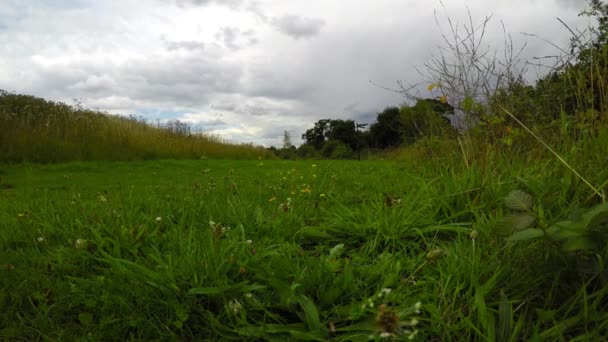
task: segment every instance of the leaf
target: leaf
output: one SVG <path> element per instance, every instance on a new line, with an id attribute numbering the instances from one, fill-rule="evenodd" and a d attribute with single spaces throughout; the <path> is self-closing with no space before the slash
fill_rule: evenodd
<path id="1" fill-rule="evenodd" d="M 581 217 L 584 222 L 587 229 L 594 229 L 601 228 L 605 225 L 608 225 L 608 203 L 602 203 L 586 211 Z"/>
<path id="2" fill-rule="evenodd" d="M 330 258 L 337 258 L 341 256 L 343 254 L 344 250 L 344 244 L 339 244 L 335 246 L 330 250 L 329 255 Z"/>
<path id="3" fill-rule="evenodd" d="M 529 211 L 532 207 L 532 197 L 528 194 L 520 190 L 514 190 L 509 193 L 505 198 L 505 204 L 509 209 L 521 211 Z"/>
<path id="4" fill-rule="evenodd" d="M 558 241 L 579 237 L 585 233 L 585 226 L 582 222 L 576 221 L 561 221 L 554 224 L 547 229 L 547 232 L 550 237 Z"/>
<path id="5" fill-rule="evenodd" d="M 87 325 L 91 324 L 93 320 L 93 315 L 90 313 L 84 312 L 79 314 L 78 313 L 78 318 L 82 325 Z"/>
<path id="6" fill-rule="evenodd" d="M 580 250 L 587 250 L 592 249 L 594 244 L 592 240 L 590 238 L 583 236 L 578 236 L 580 237 L 572 238 L 567 240 L 563 243 L 562 248 L 565 252 L 572 252 Z"/>
<path id="7" fill-rule="evenodd" d="M 508 236 L 514 232 L 523 230 L 530 227 L 534 222 L 536 218 L 534 216 L 527 214 L 511 214 L 504 217 L 498 220 L 495 227 L 495 231 L 500 235 L 504 236 Z"/>
<path id="8" fill-rule="evenodd" d="M 508 241 L 514 242 L 515 241 L 526 241 L 535 239 L 543 236 L 545 234 L 542 230 L 534 228 L 530 228 L 515 233 L 506 239 Z"/>
<path id="9" fill-rule="evenodd" d="M 296 296 L 296 300 L 303 310 L 305 315 L 305 320 L 309 330 L 315 332 L 320 330 L 321 326 L 318 312 L 313 302 L 307 296 L 301 295 Z"/>

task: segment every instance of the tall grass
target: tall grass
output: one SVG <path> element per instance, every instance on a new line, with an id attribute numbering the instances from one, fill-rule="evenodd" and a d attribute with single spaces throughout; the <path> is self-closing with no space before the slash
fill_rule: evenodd
<path id="1" fill-rule="evenodd" d="M 173 130 L 154 126 L 132 117 L 123 117 L 70 106 L 30 96 L 0 92 L 0 162 L 49 162 L 97 160 L 126 160 L 164 158 L 215 158 L 248 159 L 271 156 L 264 149 L 248 145 L 241 145 L 226 143 L 221 138 L 207 134 L 192 134 L 188 131 Z"/>

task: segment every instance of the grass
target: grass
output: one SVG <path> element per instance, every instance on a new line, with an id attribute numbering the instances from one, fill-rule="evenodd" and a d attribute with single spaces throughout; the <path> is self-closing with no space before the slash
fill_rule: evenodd
<path id="1" fill-rule="evenodd" d="M 268 157 L 272 154 L 263 148 L 245 144 L 230 144 L 216 136 L 200 132 L 193 132 L 188 124 L 177 121 L 170 122 L 163 125 L 152 125 L 141 118 L 119 116 L 54 102 L 31 96 L 12 94 L 0 90 L 0 162 L 37 162 L 41 163 L 73 161 L 107 161 L 169 158 L 176 159 L 197 159 L 202 158 L 225 159 L 254 159 L 260 157 Z"/>
<path id="2" fill-rule="evenodd" d="M 240 161 L 228 160 L 101 162 L 77 162 L 51 165 L 29 164 L 0 166 L 0 308 L 0 337 L 10 340 L 194 340 L 320 340 L 350 341 L 389 338 L 440 341 L 458 340 L 503 341 L 532 340 L 601 340 L 608 332 L 606 272 L 603 267 L 606 252 L 566 254 L 547 240 L 518 243 L 507 242 L 493 231 L 498 221 L 509 213 L 502 200 L 515 188 L 533 195 L 535 209 L 547 223 L 564 220 L 599 202 L 599 198 L 563 164 L 548 153 L 514 154 L 497 150 L 463 161 L 462 154 L 468 146 L 455 146 L 453 155 L 445 152 L 440 160 L 425 149 L 415 155 L 432 158 L 411 164 L 403 161 Z M 606 132 L 560 153 L 601 192 L 608 180 Z"/>

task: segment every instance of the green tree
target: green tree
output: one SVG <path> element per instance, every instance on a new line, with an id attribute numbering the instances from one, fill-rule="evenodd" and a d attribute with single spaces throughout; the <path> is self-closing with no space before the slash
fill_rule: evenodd
<path id="1" fill-rule="evenodd" d="M 314 127 L 308 130 L 302 135 L 302 139 L 304 140 L 306 145 L 312 145 L 316 150 L 320 150 L 322 148 L 326 138 L 326 134 L 329 129 L 331 119 L 321 119 L 315 123 Z"/>
<path id="2" fill-rule="evenodd" d="M 372 147 L 383 148 L 399 146 L 402 142 L 402 123 L 400 117 L 400 109 L 397 107 L 386 107 L 383 112 L 378 113 L 376 121 L 370 126 L 370 139 Z"/>
<path id="3" fill-rule="evenodd" d="M 422 99 L 417 101 L 415 105 L 411 107 L 403 105 L 400 109 L 401 131 L 403 141 L 407 143 L 412 143 L 421 137 L 430 136 L 438 136 L 456 131 L 451 125 L 450 121 L 444 114 L 451 113 L 455 110 L 451 105 L 442 102 L 436 99 Z"/>
<path id="4" fill-rule="evenodd" d="M 357 133 L 354 120 L 339 120 L 331 120 L 329 124 L 329 129 L 326 133 L 327 140 L 334 140 L 339 141 L 350 147 L 350 149 L 356 149 L 358 144 L 357 143 Z"/>

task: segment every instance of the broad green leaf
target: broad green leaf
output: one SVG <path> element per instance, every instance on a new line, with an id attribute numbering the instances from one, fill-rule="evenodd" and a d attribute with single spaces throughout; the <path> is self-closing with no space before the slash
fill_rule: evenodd
<path id="1" fill-rule="evenodd" d="M 315 332 L 320 330 L 321 328 L 318 312 L 313 302 L 307 296 L 301 295 L 296 296 L 296 300 L 303 310 L 305 315 L 305 320 L 309 330 Z"/>
<path id="2" fill-rule="evenodd" d="M 574 238 L 578 237 L 585 233 L 585 226 L 582 222 L 574 221 L 561 221 L 556 223 L 547 229 L 548 235 L 552 238 L 559 241 L 567 239 Z"/>
<path id="3" fill-rule="evenodd" d="M 586 228 L 591 230 L 601 228 L 605 225 L 608 225 L 608 203 L 602 203 L 586 211 L 580 218 L 585 222 Z"/>
<path id="4" fill-rule="evenodd" d="M 592 240 L 588 237 L 583 236 L 579 236 L 579 237 L 569 239 L 564 242 L 562 246 L 563 250 L 567 252 L 572 252 L 580 250 L 587 250 L 592 249 L 594 244 Z"/>
<path id="5" fill-rule="evenodd" d="M 343 254 L 344 250 L 344 244 L 338 244 L 331 249 L 329 253 L 329 257 L 333 258 L 337 258 L 341 256 Z"/>
<path id="6" fill-rule="evenodd" d="M 508 241 L 523 241 L 535 239 L 543 236 L 545 234 L 542 230 L 534 228 L 530 228 L 515 233 L 506 239 Z"/>
<path id="7" fill-rule="evenodd" d="M 531 227 L 535 220 L 535 217 L 531 215 L 527 214 L 511 214 L 513 215 L 508 215 L 498 220 L 495 227 L 495 231 L 499 234 L 503 236 L 507 236 L 513 233 Z"/>
<path id="8" fill-rule="evenodd" d="M 520 190 L 514 190 L 509 193 L 505 198 L 505 205 L 510 209 L 520 211 L 529 211 L 532 207 L 532 197 L 528 194 Z"/>

